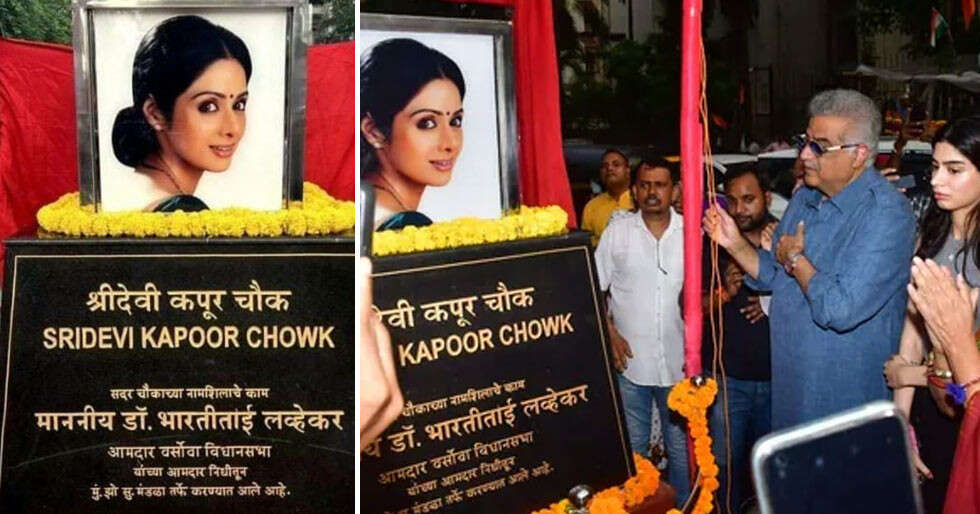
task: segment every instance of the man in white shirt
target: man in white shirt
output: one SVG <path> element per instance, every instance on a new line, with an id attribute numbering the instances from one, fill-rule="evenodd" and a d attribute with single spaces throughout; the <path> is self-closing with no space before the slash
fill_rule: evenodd
<path id="1" fill-rule="evenodd" d="M 671 201 L 676 183 L 666 160 L 642 160 L 631 173 L 631 185 L 637 208 L 635 212 L 615 216 L 602 235 L 595 255 L 600 288 L 607 292 L 609 310 L 607 319 L 615 365 L 620 372 L 619 383 L 631 445 L 634 452 L 649 456 L 653 402 L 659 412 L 668 460 L 667 480 L 677 492 L 678 502 L 684 502 L 690 491 L 688 475 L 686 437 L 682 417 L 668 409 L 666 399 L 671 386 L 684 377 L 683 362 L 684 327 L 680 307 L 680 295 L 683 282 L 683 218 L 671 209 Z"/>

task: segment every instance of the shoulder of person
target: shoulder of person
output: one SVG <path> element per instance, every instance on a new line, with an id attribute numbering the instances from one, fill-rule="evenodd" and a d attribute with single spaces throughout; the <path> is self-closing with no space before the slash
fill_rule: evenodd
<path id="1" fill-rule="evenodd" d="M 635 214 L 634 212 L 629 210 L 623 209 L 616 209 L 611 214 L 608 222 L 607 229 L 612 227 L 615 225 L 619 225 L 628 222 Z"/>
<path id="2" fill-rule="evenodd" d="M 911 206 L 910 200 L 892 184 L 878 174 L 877 170 L 871 169 L 870 172 L 874 172 L 877 175 L 869 188 L 870 193 L 876 205 L 894 215 L 905 215 L 914 222 L 914 217 Z"/>
<path id="3" fill-rule="evenodd" d="M 684 224 L 684 218 L 683 214 L 679 213 L 672 207 L 670 207 L 671 217 L 671 224 L 676 223 L 679 228 L 683 228 Z"/>
<path id="4" fill-rule="evenodd" d="M 609 241 L 616 240 L 621 242 L 626 235 L 632 229 L 631 216 L 630 218 L 631 211 L 622 210 L 618 210 L 613 212 L 607 224 L 600 237 L 600 241 L 604 240 Z"/>
<path id="5" fill-rule="evenodd" d="M 596 195 L 591 198 L 584 206 L 582 212 L 582 221 L 583 225 L 590 225 L 594 228 L 598 221 L 595 217 L 601 201 L 600 196 Z"/>
<path id="6" fill-rule="evenodd" d="M 606 191 L 603 191 L 591 197 L 587 203 L 585 208 L 589 209 L 591 205 L 593 209 L 602 202 L 607 201 L 611 198 Z"/>
<path id="7" fill-rule="evenodd" d="M 797 188 L 791 195 L 788 201 L 787 208 L 783 216 L 785 218 L 788 211 L 798 205 L 807 201 L 816 193 L 809 186 L 804 185 Z"/>

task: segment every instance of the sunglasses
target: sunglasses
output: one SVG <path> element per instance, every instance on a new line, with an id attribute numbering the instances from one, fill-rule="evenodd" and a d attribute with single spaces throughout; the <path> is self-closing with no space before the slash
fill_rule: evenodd
<path id="1" fill-rule="evenodd" d="M 805 134 L 800 134 L 800 135 L 793 137 L 793 143 L 801 154 L 804 148 L 809 148 L 816 157 L 820 157 L 826 153 L 843 149 L 856 147 L 864 145 L 862 143 L 846 144 L 831 146 L 825 146 L 808 138 Z"/>

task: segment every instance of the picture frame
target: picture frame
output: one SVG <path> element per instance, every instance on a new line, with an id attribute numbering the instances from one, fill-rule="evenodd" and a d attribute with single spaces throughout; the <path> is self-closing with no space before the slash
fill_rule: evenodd
<path id="1" fill-rule="evenodd" d="M 277 210 L 302 199 L 306 100 L 306 50 L 311 41 L 310 12 L 307 0 L 72 0 L 72 10 L 79 186 L 81 203 L 105 211 L 160 210 L 167 198 L 190 196 L 201 199 L 206 208 L 242 207 L 260 210 Z M 175 27 L 191 17 L 200 18 L 234 36 L 216 35 L 213 29 L 200 29 L 206 35 L 192 41 L 196 46 L 241 47 L 232 40 L 239 39 L 246 51 L 224 56 L 246 68 L 242 61 L 250 61 L 244 96 L 222 104 L 217 100 L 203 109 L 223 116 L 223 126 L 208 125 L 191 109 L 167 113 L 181 103 L 180 96 L 168 106 L 164 90 L 183 83 L 202 84 L 214 61 L 202 70 L 175 72 L 166 68 L 166 61 L 145 47 L 138 81 L 134 59 L 144 39 L 165 45 L 164 21 L 174 26 L 170 45 L 184 44 L 186 52 L 196 47 L 180 40 L 188 38 L 187 27 Z M 157 154 L 138 152 L 144 146 L 128 143 L 133 133 L 142 141 L 157 140 Z M 241 89 L 240 70 L 218 76 L 220 81 L 239 80 L 228 85 L 229 93 Z M 158 107 L 152 92 L 140 95 L 154 102 L 134 100 L 134 92 L 152 89 L 163 99 Z M 160 137 L 168 138 L 167 147 L 178 151 L 175 158 L 159 145 Z M 191 177 L 185 181 L 182 166 L 173 166 L 174 161 L 187 165 Z M 161 122 L 144 128 L 141 121 L 152 122 L 154 112 Z M 180 113 L 191 113 L 182 119 L 198 121 L 179 125 Z M 122 112 L 132 106 L 128 118 Z M 180 94 L 191 94 L 190 86 Z M 228 39 L 208 43 L 217 37 Z M 128 162 L 121 162 L 120 152 Z"/>
<path id="2" fill-rule="evenodd" d="M 394 212 L 417 210 L 433 221 L 445 221 L 461 217 L 496 218 L 519 205 L 517 116 L 514 86 L 512 23 L 508 21 L 459 19 L 376 14 L 361 14 L 357 44 L 360 63 L 361 179 L 376 184 L 376 229 Z M 383 205 L 386 186 L 370 179 L 370 175 L 378 171 L 370 169 L 371 153 L 376 151 L 365 138 L 363 118 L 371 113 L 370 96 L 364 93 L 371 76 L 365 74 L 365 63 L 378 43 L 394 39 L 411 39 L 442 54 L 458 66 L 465 82 L 464 113 L 461 129 L 466 135 L 456 154 L 448 183 L 426 188 L 416 209 L 397 198 L 394 207 Z M 386 151 L 385 142 L 375 141 Z M 382 139 L 387 135 L 379 133 L 378 137 Z M 494 146 L 484 143 L 493 140 Z"/>

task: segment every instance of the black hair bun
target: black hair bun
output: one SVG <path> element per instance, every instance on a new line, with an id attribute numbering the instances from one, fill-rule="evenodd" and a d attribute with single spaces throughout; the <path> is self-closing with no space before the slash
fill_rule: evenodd
<path id="1" fill-rule="evenodd" d="M 125 165 L 135 168 L 151 153 L 157 150 L 157 142 L 154 132 L 146 120 L 142 112 L 134 106 L 130 106 L 119 111 L 113 124 L 112 137 L 113 152 L 118 160 Z"/>

